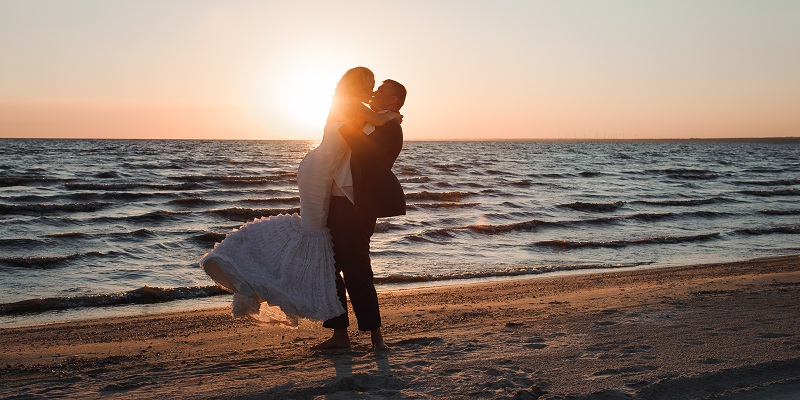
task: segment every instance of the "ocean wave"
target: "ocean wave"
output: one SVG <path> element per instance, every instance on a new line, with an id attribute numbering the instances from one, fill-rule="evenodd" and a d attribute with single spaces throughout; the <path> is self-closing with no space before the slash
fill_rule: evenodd
<path id="1" fill-rule="evenodd" d="M 462 188 L 466 187 L 469 188 L 485 188 L 486 186 L 482 184 L 474 182 L 460 182 L 455 184 L 448 182 L 435 182 L 434 185 L 441 188 L 451 188 L 455 187 Z"/>
<path id="2" fill-rule="evenodd" d="M 67 261 L 94 256 L 102 256 L 106 254 L 94 251 L 93 252 L 70 254 L 72 255 L 54 256 L 40 256 L 18 257 L 0 257 L 0 265 L 17 268 L 42 269 L 50 269 L 63 267 Z"/>
<path id="3" fill-rule="evenodd" d="M 427 165 L 442 171 L 449 172 L 456 172 L 465 168 L 465 166 L 460 164 L 451 164 L 432 163 Z"/>
<path id="4" fill-rule="evenodd" d="M 250 198 L 241 200 L 241 202 L 248 203 L 257 203 L 280 204 L 299 204 L 300 200 L 300 196 L 293 196 L 291 197 L 279 197 L 271 198 L 249 199 Z"/>
<path id="5" fill-rule="evenodd" d="M 199 234 L 192 237 L 192 240 L 204 246 L 208 245 L 212 245 L 220 242 L 226 238 L 227 234 L 223 233 L 215 232 L 204 232 L 206 233 Z"/>
<path id="6" fill-rule="evenodd" d="M 744 172 L 771 173 L 782 173 L 787 171 L 787 169 L 785 168 L 771 167 L 754 167 L 750 168 L 744 169 Z"/>
<path id="7" fill-rule="evenodd" d="M 624 220 L 654 221 L 668 219 L 702 218 L 708 218 L 706 219 L 728 217 L 736 215 L 736 214 L 724 212 L 704 211 L 690 211 L 692 212 L 674 213 L 640 213 L 618 217 L 619 219 Z"/>
<path id="8" fill-rule="evenodd" d="M 407 205 L 407 209 L 411 210 L 424 209 L 441 209 L 460 208 L 464 208 L 475 207 L 480 205 L 480 203 L 471 203 L 449 202 L 442 203 L 415 203 Z"/>
<path id="9" fill-rule="evenodd" d="M 187 190 L 196 188 L 199 184 L 191 182 L 176 184 L 164 184 L 142 183 L 66 183 L 65 188 L 72 190 L 88 190 L 111 191 L 120 191 L 138 189 L 178 190 Z"/>
<path id="10" fill-rule="evenodd" d="M 186 168 L 182 165 L 175 163 L 162 164 L 158 163 L 123 163 L 122 166 L 128 169 L 139 169 L 152 170 L 181 169 Z M 150 155 L 154 155 L 158 153 L 147 154 Z"/>
<path id="11" fill-rule="evenodd" d="M 284 209 L 258 209 L 238 207 L 234 207 L 232 208 L 208 210 L 208 212 L 220 215 L 226 218 L 234 220 L 249 220 L 258 218 L 283 214 L 289 214 L 300 213 L 300 207 Z"/>
<path id="12" fill-rule="evenodd" d="M 126 232 L 116 232 L 107 234 L 108 236 L 117 237 L 149 237 L 154 235 L 154 232 L 146 228 L 142 228 L 137 230 Z"/>
<path id="13" fill-rule="evenodd" d="M 379 219 L 376 224 L 374 231 L 376 233 L 385 233 L 389 232 L 403 229 L 404 228 L 400 225 L 385 221 L 382 221 Z"/>
<path id="14" fill-rule="evenodd" d="M 408 235 L 403 238 L 403 240 L 411 242 L 422 243 L 438 243 L 433 240 L 432 240 L 420 235 Z"/>
<path id="15" fill-rule="evenodd" d="M 551 240 L 535 242 L 534 245 L 545 247 L 553 247 L 561 249 L 584 248 L 621 248 L 633 245 L 660 244 L 671 244 L 703 241 L 718 238 L 721 234 L 717 232 L 713 233 L 688 236 L 668 236 L 650 237 L 638 239 L 628 240 L 596 241 Z"/>
<path id="16" fill-rule="evenodd" d="M 74 180 L 75 179 L 68 179 L 44 177 L 0 177 L 0 187 L 25 186 L 46 185 L 57 184 Z"/>
<path id="17" fill-rule="evenodd" d="M 615 211 L 623 207 L 626 203 L 623 201 L 616 201 L 618 202 L 604 203 L 576 202 L 572 203 L 562 204 L 558 205 L 559 207 L 568 208 L 579 211 L 590 212 L 608 212 Z"/>
<path id="18" fill-rule="evenodd" d="M 800 209 L 787 209 L 783 210 L 760 210 L 759 213 L 770 215 L 800 215 Z"/>
<path id="19" fill-rule="evenodd" d="M 110 202 L 88 202 L 84 203 L 52 204 L 33 203 L 31 204 L 0 204 L 0 213 L 23 215 L 38 215 L 63 212 L 91 212 L 99 210 L 114 204 Z"/>
<path id="20" fill-rule="evenodd" d="M 574 175 L 570 174 L 552 173 L 535 173 L 529 175 L 530 177 L 535 178 L 560 179 L 573 177 Z"/>
<path id="21" fill-rule="evenodd" d="M 169 201 L 170 204 L 174 204 L 183 207 L 190 207 L 203 206 L 216 203 L 215 201 L 209 200 L 203 198 L 195 197 L 188 198 L 182 198 L 176 199 Z"/>
<path id="22" fill-rule="evenodd" d="M 701 199 L 679 200 L 662 200 L 658 201 L 654 200 L 641 200 L 633 201 L 632 203 L 651 205 L 660 206 L 692 206 L 699 205 L 714 204 L 720 202 L 725 202 L 729 200 L 721 197 L 713 197 L 715 198 Z"/>
<path id="23" fill-rule="evenodd" d="M 51 234 L 43 235 L 44 237 L 53 238 L 57 238 L 78 237 L 84 237 L 88 236 L 87 234 L 80 232 L 67 232 L 63 233 Z"/>
<path id="24" fill-rule="evenodd" d="M 755 235 L 774 234 L 800 234 L 800 225 L 790 225 L 786 226 L 781 226 L 761 228 L 747 228 L 741 229 L 734 231 L 734 233 L 741 234 Z"/>
<path id="25" fill-rule="evenodd" d="M 114 200 L 133 201 L 145 199 L 161 198 L 165 197 L 170 198 L 176 196 L 176 192 L 150 192 L 128 191 L 103 191 L 99 192 L 75 192 L 67 193 L 61 196 L 74 200 L 95 200 L 99 199 L 106 200 Z"/>
<path id="26" fill-rule="evenodd" d="M 155 211 L 139 215 L 123 217 L 112 217 L 114 218 L 103 217 L 99 219 L 120 220 L 143 223 L 154 223 L 178 220 L 181 216 L 189 214 L 191 212 L 183 211 L 178 211 L 178 212 L 162 210 Z"/>
<path id="27" fill-rule="evenodd" d="M 405 166 L 403 166 L 398 169 L 398 173 L 401 175 L 421 175 L 421 173 L 418 169 L 411 167 Z"/>
<path id="28" fill-rule="evenodd" d="M 800 179 L 781 179 L 777 180 L 755 181 L 735 181 L 734 183 L 738 185 L 743 185 L 766 186 L 788 186 L 800 184 Z"/>
<path id="29" fill-rule="evenodd" d="M 600 176 L 605 175 L 605 174 L 601 172 L 591 171 L 584 171 L 577 174 L 583 177 L 596 177 Z"/>
<path id="30" fill-rule="evenodd" d="M 739 193 L 757 196 L 762 197 L 789 196 L 795 196 L 800 195 L 800 191 L 791 187 L 790 189 L 766 190 L 744 190 L 739 192 Z"/>
<path id="31" fill-rule="evenodd" d="M 256 186 L 285 181 L 285 179 L 281 178 L 264 177 L 256 178 L 247 177 L 243 178 L 235 179 L 236 178 L 219 180 L 218 182 L 224 185 L 247 186 L 252 185 Z"/>
<path id="32" fill-rule="evenodd" d="M 427 200 L 451 202 L 459 202 L 462 198 L 473 195 L 476 193 L 468 192 L 455 191 L 449 192 L 433 192 L 424 191 L 420 192 L 414 192 L 405 194 L 405 198 L 408 200 Z"/>
<path id="33" fill-rule="evenodd" d="M 414 240 L 421 238 L 428 237 L 438 239 L 455 237 L 455 233 L 462 231 L 468 231 L 481 234 L 500 234 L 518 231 L 523 232 L 533 231 L 542 226 L 552 226 L 560 224 L 538 220 L 525 221 L 506 224 L 477 224 L 458 227 L 432 229 L 426 230 L 420 233 L 405 235 L 406 239 Z"/>
<path id="34" fill-rule="evenodd" d="M 207 297 L 230 294 L 217 286 L 207 286 L 167 288 L 145 286 L 140 288 L 119 294 L 106 294 L 69 297 L 58 297 L 39 299 L 33 299 L 10 303 L 0 304 L 0 315 L 26 314 L 57 310 L 64 310 L 83 307 L 100 307 L 133 304 L 148 304 L 187 299 Z"/>
<path id="35" fill-rule="evenodd" d="M 530 221 L 525 221 L 506 224 L 499 224 L 495 225 L 489 224 L 480 224 L 468 226 L 465 228 L 473 232 L 485 234 L 496 234 L 520 231 L 526 232 L 529 231 L 533 231 L 542 226 L 551 226 L 555 225 L 554 223 L 538 220 L 528 220 Z"/>
<path id="36" fill-rule="evenodd" d="M 677 179 L 700 180 L 709 180 L 718 178 L 720 175 L 712 171 L 704 169 L 680 168 L 669 168 L 667 169 L 657 169 L 647 170 L 646 172 L 654 174 L 663 174 L 671 178 Z"/>
<path id="37" fill-rule="evenodd" d="M 378 276 L 373 279 L 376 284 L 392 284 L 415 283 L 469 279 L 479 279 L 490 278 L 511 277 L 529 275 L 536 275 L 555 272 L 595 269 L 614 269 L 635 267 L 650 264 L 649 262 L 641 262 L 637 263 L 591 264 L 575 265 L 523 267 L 494 270 L 489 270 L 467 271 L 445 274 L 433 274 L 411 275 L 400 274 L 385 276 L 384 277 Z"/>
<path id="38" fill-rule="evenodd" d="M 119 178 L 120 174 L 114 171 L 107 171 L 103 172 L 99 172 L 93 175 L 95 176 L 95 177 L 104 179 L 111 178 Z"/>
<path id="39" fill-rule="evenodd" d="M 37 246 L 43 245 L 45 242 L 41 240 L 37 239 L 27 238 L 13 238 L 9 239 L 0 239 L 0 248 L 10 248 L 14 249 L 21 248 L 26 248 L 26 249 Z"/>
<path id="40" fill-rule="evenodd" d="M 533 185 L 533 182 L 530 180 L 524 179 L 526 180 L 512 181 L 508 181 L 507 184 L 513 186 L 523 188 L 527 188 Z"/>
<path id="41" fill-rule="evenodd" d="M 724 218 L 736 215 L 731 213 L 706 211 L 695 211 L 683 213 L 641 213 L 629 215 L 575 220 L 545 221 L 537 219 L 503 224 L 479 224 L 426 230 L 420 233 L 406 235 L 406 238 L 417 237 L 444 238 L 454 237 L 454 233 L 468 231 L 473 233 L 493 235 L 517 232 L 531 232 L 543 228 L 569 228 L 588 225 L 602 225 L 615 224 L 626 220 L 655 221 L 668 219 L 701 218 Z"/>
<path id="42" fill-rule="evenodd" d="M 412 177 L 408 178 L 400 178 L 399 181 L 401 183 L 427 183 L 431 181 L 432 180 L 428 177 Z"/>

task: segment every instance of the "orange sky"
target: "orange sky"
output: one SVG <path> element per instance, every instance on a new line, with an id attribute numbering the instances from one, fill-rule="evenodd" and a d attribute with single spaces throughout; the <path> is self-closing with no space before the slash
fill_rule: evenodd
<path id="1" fill-rule="evenodd" d="M 353 1 L 305 3 L 203 0 L 158 2 L 79 0 L 67 2 L 2 2 L 0 13 L 0 137 L 202 138 L 207 139 L 319 139 L 334 84 L 346 69 L 360 64 L 374 70 L 378 79 L 395 78 L 409 88 L 404 124 L 406 139 L 664 138 L 800 136 L 800 22 L 800 3 L 794 2 L 627 2 L 447 1 L 369 2 Z"/>

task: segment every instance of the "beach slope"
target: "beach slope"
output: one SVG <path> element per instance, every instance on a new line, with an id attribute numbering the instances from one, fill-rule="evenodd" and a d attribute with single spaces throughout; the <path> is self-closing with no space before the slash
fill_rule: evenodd
<path id="1" fill-rule="evenodd" d="M 350 352 L 312 352 L 308 348 L 329 334 L 316 323 L 303 321 L 297 329 L 260 325 L 250 320 L 233 320 L 224 309 L 131 318 L 127 317 L 0 330 L 0 398 L 72 397 L 83 398 L 396 398 L 620 399 L 791 398 L 800 393 L 800 255 L 732 263 L 597 274 L 522 279 L 500 282 L 381 292 L 385 336 L 393 351 L 379 356 L 368 351 L 369 336 L 353 333 L 354 347 Z"/>

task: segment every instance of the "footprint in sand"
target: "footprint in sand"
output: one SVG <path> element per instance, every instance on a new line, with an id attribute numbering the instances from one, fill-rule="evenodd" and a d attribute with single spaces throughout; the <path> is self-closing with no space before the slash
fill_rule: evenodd
<path id="1" fill-rule="evenodd" d="M 530 344 L 527 344 L 523 346 L 524 348 L 533 349 L 543 349 L 547 347 L 548 347 L 548 345 L 543 343 L 534 343 Z"/>
<path id="2" fill-rule="evenodd" d="M 631 374 L 648 371 L 657 370 L 658 368 L 657 366 L 646 365 L 642 366 L 629 366 L 617 369 L 607 369 L 596 372 L 591 376 L 595 377 L 603 377 L 614 376 L 624 374 Z"/>
<path id="3" fill-rule="evenodd" d="M 619 323 L 616 322 L 614 321 L 596 321 L 595 323 L 596 325 L 605 326 L 615 325 Z"/>
<path id="4" fill-rule="evenodd" d="M 397 341 L 390 344 L 395 346 L 399 346 L 422 347 L 432 345 L 432 344 L 441 342 L 444 340 L 439 337 L 420 337 L 416 338 L 408 339 Z"/>
<path id="5" fill-rule="evenodd" d="M 392 376 L 380 375 L 372 375 L 361 373 L 356 373 L 351 376 L 341 377 L 327 384 L 323 389 L 323 394 L 330 395 L 342 392 L 366 392 L 380 389 L 384 391 L 388 394 L 392 393 L 397 394 L 399 390 L 404 389 L 407 385 L 405 382 Z"/>
<path id="6" fill-rule="evenodd" d="M 526 344 L 522 347 L 529 349 L 543 349 L 549 346 L 545 343 L 545 339 L 544 339 L 540 337 L 534 337 L 527 340 L 526 339 Z"/>
<path id="7" fill-rule="evenodd" d="M 791 334 L 775 333 L 767 333 L 760 335 L 759 338 L 771 339 L 778 338 L 793 337 L 791 336 L 795 336 Z"/>
<path id="8" fill-rule="evenodd" d="M 621 348 L 620 350 L 625 353 L 628 354 L 633 354 L 645 352 L 650 350 L 654 347 L 646 345 L 641 345 L 637 346 L 636 345 L 632 346 L 626 346 Z"/>
<path id="9" fill-rule="evenodd" d="M 431 362 L 426 361 L 422 360 L 416 360 L 418 361 L 413 361 L 406 363 L 402 364 L 403 366 L 412 368 L 415 367 L 426 366 L 431 365 Z"/>

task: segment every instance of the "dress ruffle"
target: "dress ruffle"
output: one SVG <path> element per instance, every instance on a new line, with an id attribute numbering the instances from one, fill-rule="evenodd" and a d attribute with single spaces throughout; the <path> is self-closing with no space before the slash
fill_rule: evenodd
<path id="1" fill-rule="evenodd" d="M 222 242 L 216 244 L 213 250 L 202 257 L 200 264 L 208 274 L 222 287 L 237 294 L 234 298 L 234 317 L 246 314 L 258 314 L 258 302 L 265 302 L 271 306 L 280 308 L 288 321 L 296 321 L 297 317 L 319 320 L 325 320 L 341 315 L 344 310 L 337 295 L 334 278 L 335 272 L 333 246 L 328 228 L 314 229 L 304 229 L 301 225 L 301 218 L 297 213 L 290 215 L 284 214 L 256 219 L 231 232 Z M 221 271 L 213 271 L 217 265 Z"/>

